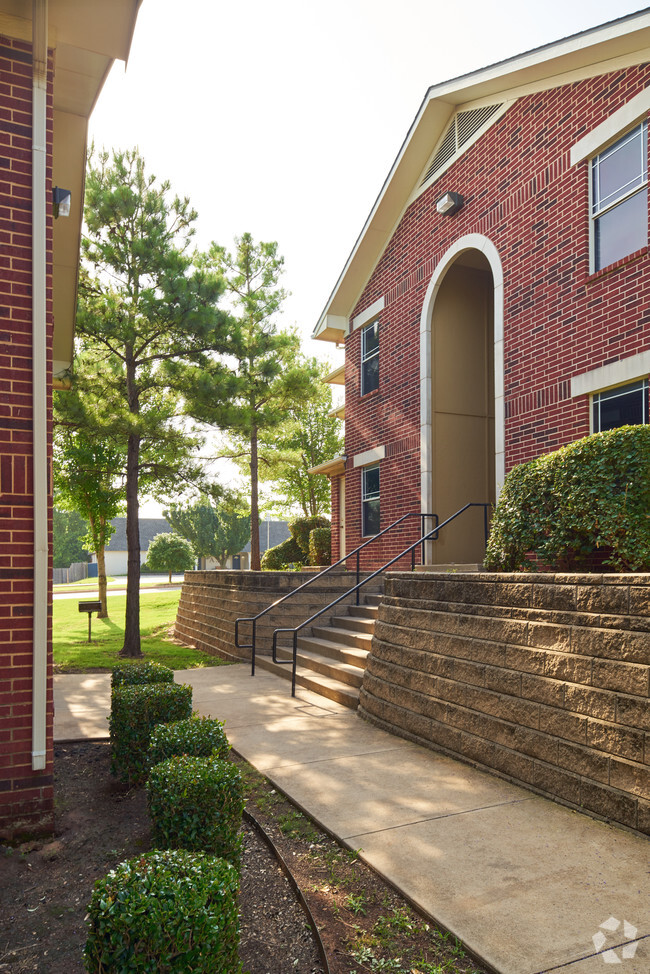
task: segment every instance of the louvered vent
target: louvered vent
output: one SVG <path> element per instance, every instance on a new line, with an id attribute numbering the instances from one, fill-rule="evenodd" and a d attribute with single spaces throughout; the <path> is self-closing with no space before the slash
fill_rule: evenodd
<path id="1" fill-rule="evenodd" d="M 503 103 L 458 112 L 452 121 L 436 154 L 420 185 L 425 183 L 448 163 L 496 113 L 501 108 Z"/>

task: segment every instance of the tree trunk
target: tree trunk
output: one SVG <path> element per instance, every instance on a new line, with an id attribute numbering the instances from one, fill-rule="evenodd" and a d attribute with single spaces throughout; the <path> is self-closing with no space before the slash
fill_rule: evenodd
<path id="1" fill-rule="evenodd" d="M 105 564 L 105 550 L 103 545 L 99 545 L 96 553 L 98 569 L 98 594 L 102 607 L 97 617 L 102 619 L 109 618 L 107 603 L 107 582 Z"/>
<path id="2" fill-rule="evenodd" d="M 168 584 L 171 585 L 172 579 L 172 572 L 170 568 L 168 578 Z"/>
<path id="3" fill-rule="evenodd" d="M 127 564 L 127 584 L 124 644 L 119 654 L 120 657 L 135 658 L 142 658 L 139 624 L 140 549 L 139 526 L 138 476 L 140 437 L 132 433 L 128 438 L 126 484 L 126 531 L 128 555 Z"/>
<path id="4" fill-rule="evenodd" d="M 250 462 L 251 482 L 251 571 L 261 571 L 260 555 L 259 532 L 258 478 L 258 451 L 257 428 L 253 425 L 251 436 L 251 458 Z"/>

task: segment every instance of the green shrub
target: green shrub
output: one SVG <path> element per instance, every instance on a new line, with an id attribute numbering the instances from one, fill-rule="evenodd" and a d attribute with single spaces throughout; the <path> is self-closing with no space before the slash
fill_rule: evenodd
<path id="1" fill-rule="evenodd" d="M 155 725 L 186 719 L 191 716 L 192 702 L 192 688 L 188 685 L 159 683 L 151 685 L 119 686 L 113 688 L 111 698 L 111 712 L 109 722 L 111 749 L 111 772 L 130 785 L 141 783 L 146 777 L 148 769 L 148 755 L 150 735 Z"/>
<path id="2" fill-rule="evenodd" d="M 331 561 L 331 526 L 315 528 L 310 532 L 309 539 L 309 564 L 313 566 L 321 566 L 330 565 Z"/>
<path id="3" fill-rule="evenodd" d="M 287 565 L 294 564 L 303 564 L 305 559 L 303 553 L 293 538 L 289 538 L 280 544 L 272 548 L 267 549 L 264 553 L 261 560 L 261 569 L 269 571 L 279 571 L 285 569 Z"/>
<path id="4" fill-rule="evenodd" d="M 147 784 L 149 813 L 152 824 L 152 845 L 161 848 L 179 848 L 214 853 L 239 867 L 241 860 L 242 841 L 240 831 L 244 803 L 241 776 L 237 768 L 229 762 L 213 757 L 195 757 L 180 754 L 152 767 Z"/>
<path id="5" fill-rule="evenodd" d="M 312 517 L 301 517 L 289 522 L 289 530 L 292 538 L 296 543 L 302 554 L 302 562 L 306 564 L 309 558 L 310 536 L 311 531 L 317 528 L 329 527 L 330 523 L 328 519 L 320 516 Z"/>
<path id="6" fill-rule="evenodd" d="M 513 469 L 507 476 L 493 519 L 485 560 L 486 570 L 514 571 L 532 567 L 530 555 L 534 555 L 543 565 L 556 570 L 591 570 L 598 568 L 616 571 L 650 570 L 650 426 L 628 426 L 589 436 Z"/>
<path id="7" fill-rule="evenodd" d="M 238 958 L 239 926 L 237 899 L 239 880 L 237 869 L 223 860 L 208 855 L 169 850 L 151 852 L 122 863 L 95 884 L 88 910 L 90 926 L 84 952 L 85 969 L 92 974 L 122 974 L 126 972 L 144 972 L 151 974 L 240 974 L 241 966 Z"/>
<path id="8" fill-rule="evenodd" d="M 173 670 L 159 663 L 150 661 L 135 661 L 135 662 L 120 664 L 112 669 L 111 683 L 112 687 L 128 685 L 143 685 L 159 683 L 174 683 L 174 677 Z"/>
<path id="9" fill-rule="evenodd" d="M 226 760 L 230 751 L 230 745 L 224 730 L 223 723 L 211 718 L 194 716 L 189 719 L 156 726 L 151 733 L 149 753 L 150 768 L 174 756 L 183 754 L 199 757 L 213 756 Z"/>

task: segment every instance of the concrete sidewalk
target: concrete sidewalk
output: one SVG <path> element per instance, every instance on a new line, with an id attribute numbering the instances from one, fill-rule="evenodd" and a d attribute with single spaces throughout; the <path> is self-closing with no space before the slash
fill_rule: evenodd
<path id="1" fill-rule="evenodd" d="M 566 974 L 602 974 L 618 963 L 622 974 L 650 974 L 650 843 L 644 838 L 588 818 L 483 772 L 376 729 L 348 710 L 300 688 L 292 700 L 288 683 L 262 670 L 252 679 L 248 665 L 238 665 L 176 672 L 176 681 L 192 684 L 194 709 L 224 721 L 231 745 L 316 820 L 350 847 L 427 913 L 460 938 L 472 952 L 502 974 L 540 974 L 554 970 Z M 107 737 L 111 678 L 105 674 L 55 676 L 55 740 Z"/>

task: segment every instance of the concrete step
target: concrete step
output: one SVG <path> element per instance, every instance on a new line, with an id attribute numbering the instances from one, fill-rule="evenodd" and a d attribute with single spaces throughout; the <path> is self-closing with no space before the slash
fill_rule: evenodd
<path id="1" fill-rule="evenodd" d="M 378 607 L 381 603 L 382 599 L 382 594 L 369 593 L 364 596 L 364 604 L 368 606 L 374 607 Z"/>
<path id="2" fill-rule="evenodd" d="M 347 615 L 345 616 L 337 616 L 331 618 L 330 623 L 332 628 L 364 633 L 372 635 L 376 620 L 372 617 L 366 617 Z"/>
<path id="3" fill-rule="evenodd" d="M 313 636 L 332 642 L 340 643 L 345 646 L 369 650 L 371 645 L 372 638 L 372 634 L 367 632 L 358 632 L 353 629 L 345 628 L 342 626 L 329 626 L 325 627 L 313 627 L 312 632 Z"/>
<path id="4" fill-rule="evenodd" d="M 299 651 L 297 655 L 297 662 L 300 671 L 310 670 L 314 672 L 331 678 L 347 685 L 359 688 L 363 678 L 363 668 L 339 660 L 335 660 L 330 656 L 312 652 L 307 653 Z M 277 654 L 278 658 L 292 660 L 291 650 L 279 650 Z"/>
<path id="5" fill-rule="evenodd" d="M 358 709 L 359 691 L 356 687 L 347 685 L 324 674 L 317 674 L 313 671 L 299 668 L 296 674 L 296 684 L 354 710 Z M 276 674 L 290 682 L 292 674 L 290 665 L 274 664 L 270 657 L 257 657 L 256 665 Z"/>
<path id="6" fill-rule="evenodd" d="M 326 639 L 313 636 L 306 636 L 298 638 L 298 647 L 300 651 L 309 655 L 313 653 L 337 662 L 345 663 L 364 670 L 369 650 L 356 647 L 347 646 L 341 643 Z"/>
<path id="7" fill-rule="evenodd" d="M 369 619 L 376 619 L 378 615 L 378 605 L 351 605 L 348 611 L 350 617 Z"/>

